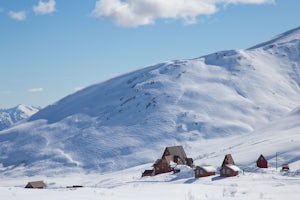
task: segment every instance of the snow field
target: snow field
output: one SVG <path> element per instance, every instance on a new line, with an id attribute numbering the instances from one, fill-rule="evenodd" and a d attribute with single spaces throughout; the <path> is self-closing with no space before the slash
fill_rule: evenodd
<path id="1" fill-rule="evenodd" d="M 214 176 L 196 179 L 192 177 L 187 177 L 182 174 L 173 174 L 171 173 L 158 175 L 154 177 L 146 177 L 140 178 L 141 172 L 145 165 L 134 168 L 104 175 L 96 174 L 72 174 L 62 177 L 44 177 L 40 176 L 34 177 L 20 177 L 16 179 L 3 178 L 0 182 L 0 198 L 9 200 L 44 199 L 42 200 L 55 199 L 59 200 L 72 199 L 83 199 L 98 200 L 102 199 L 113 200 L 142 199 L 149 200 L 154 198 L 159 199 L 165 198 L 177 200 L 187 199 L 200 200 L 205 199 L 209 200 L 226 199 L 241 199 L 245 200 L 256 199 L 286 199 L 297 200 L 300 196 L 299 188 L 300 182 L 300 174 L 290 177 L 275 171 L 274 169 L 268 169 L 261 172 L 249 173 L 241 174 L 237 177 L 221 178 L 218 175 Z M 37 180 L 43 180 L 48 184 L 48 189 L 38 190 L 40 189 L 23 189 L 28 180 Z M 73 184 L 81 185 L 85 188 L 72 189 L 64 188 Z"/>

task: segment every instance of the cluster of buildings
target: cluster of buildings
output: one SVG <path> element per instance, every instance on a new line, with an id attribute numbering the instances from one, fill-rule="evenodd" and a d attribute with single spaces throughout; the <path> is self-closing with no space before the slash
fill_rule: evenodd
<path id="1" fill-rule="evenodd" d="M 161 158 L 156 160 L 151 170 L 146 170 L 142 173 L 142 177 L 145 176 L 154 176 L 158 174 L 165 173 L 173 171 L 175 173 L 179 172 L 179 169 L 176 168 L 177 165 L 186 165 L 192 167 L 194 170 L 195 178 L 197 178 L 215 175 L 216 171 L 215 167 L 210 165 L 194 166 L 193 163 L 193 159 L 187 157 L 185 152 L 182 146 L 173 146 L 171 147 L 166 147 Z M 220 177 L 226 177 L 237 176 L 240 170 L 238 166 L 235 165 L 233 158 L 231 154 L 226 154 L 222 164 L 220 168 Z M 256 163 L 258 168 L 268 168 L 268 163 L 266 159 L 263 155 L 260 155 Z M 289 170 L 288 166 L 286 165 L 281 169 L 285 170 Z"/>
<path id="2" fill-rule="evenodd" d="M 192 158 L 188 158 L 182 146 L 172 146 L 170 147 L 166 147 L 161 158 L 157 159 L 153 165 L 153 168 L 150 170 L 146 170 L 142 173 L 142 177 L 147 176 L 153 176 L 164 173 L 172 172 L 177 173 L 181 170 L 175 167 L 178 165 L 185 165 L 190 167 L 194 169 L 195 178 L 207 177 L 208 176 L 216 175 L 216 168 L 210 165 L 194 166 Z M 222 164 L 220 168 L 220 177 L 226 177 L 237 176 L 240 171 L 239 167 L 235 165 L 235 163 L 231 154 L 226 154 Z M 24 188 L 37 188 L 41 189 L 47 187 L 43 181 L 35 181 L 33 182 L 29 182 Z M 256 162 L 258 168 L 268 168 L 268 162 L 264 156 L 260 155 Z M 283 165 L 281 170 L 289 170 L 288 165 Z M 79 185 L 75 185 L 71 186 L 66 187 L 71 188 L 84 187 Z"/>

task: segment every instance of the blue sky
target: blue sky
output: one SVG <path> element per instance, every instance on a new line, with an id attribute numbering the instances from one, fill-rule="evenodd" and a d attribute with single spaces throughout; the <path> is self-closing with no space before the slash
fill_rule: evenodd
<path id="1" fill-rule="evenodd" d="M 236 49 L 244 49 L 261 42 L 277 34 L 299 26 L 300 12 L 300 0 L 171 0 L 167 1 L 155 0 L 61 0 L 0 0 L 0 72 L 1 76 L 0 93 L 0 108 L 6 108 L 15 106 L 20 103 L 28 105 L 45 106 L 56 101 L 80 88 L 103 81 L 111 77 L 132 71 L 153 64 L 169 60 L 194 58 L 221 50 Z"/>

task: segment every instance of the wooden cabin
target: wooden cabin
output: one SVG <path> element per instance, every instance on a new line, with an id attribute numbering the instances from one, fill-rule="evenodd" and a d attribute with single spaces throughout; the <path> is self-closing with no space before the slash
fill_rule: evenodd
<path id="1" fill-rule="evenodd" d="M 196 166 L 195 173 L 195 178 L 205 177 L 207 176 L 211 176 L 216 174 L 216 170 L 213 166 L 205 165 L 203 166 Z"/>
<path id="2" fill-rule="evenodd" d="M 142 177 L 149 176 L 155 176 L 155 170 L 153 169 L 151 170 L 146 170 L 142 173 Z"/>
<path id="3" fill-rule="evenodd" d="M 223 167 L 226 165 L 235 165 L 234 161 L 231 154 L 227 154 L 226 156 L 225 154 L 225 157 L 223 161 L 222 166 Z"/>
<path id="4" fill-rule="evenodd" d="M 227 164 L 223 166 L 222 166 L 220 170 L 220 176 L 223 177 L 228 177 L 237 176 L 239 172 L 240 169 L 236 166 L 231 164 Z"/>
<path id="5" fill-rule="evenodd" d="M 162 158 L 162 159 L 165 158 L 169 161 L 172 161 L 177 164 L 181 165 L 185 164 L 191 167 L 193 164 L 193 159 L 187 157 L 185 152 L 182 146 L 172 146 L 170 147 L 166 147 L 163 153 Z"/>
<path id="6" fill-rule="evenodd" d="M 42 181 L 35 181 L 33 182 L 28 182 L 28 183 L 25 187 L 25 188 L 42 189 L 46 187 L 45 183 Z"/>
<path id="7" fill-rule="evenodd" d="M 268 168 L 268 163 L 264 156 L 262 155 L 260 155 L 256 162 L 257 163 L 257 167 L 262 168 Z"/>

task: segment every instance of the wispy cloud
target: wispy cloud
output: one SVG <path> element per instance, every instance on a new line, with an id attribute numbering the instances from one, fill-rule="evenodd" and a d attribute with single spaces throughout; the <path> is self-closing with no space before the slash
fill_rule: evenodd
<path id="1" fill-rule="evenodd" d="M 43 92 L 45 90 L 42 88 L 32 88 L 28 90 L 28 92 L 35 93 L 39 92 Z"/>
<path id="2" fill-rule="evenodd" d="M 10 11 L 8 14 L 10 18 L 11 18 L 18 21 L 23 21 L 27 18 L 25 17 L 27 16 L 25 11 L 21 11 L 17 12 L 14 11 Z"/>
<path id="3" fill-rule="evenodd" d="M 35 13 L 35 14 L 39 15 L 43 15 L 52 13 L 56 11 L 55 5 L 56 7 L 56 1 L 54 0 L 50 0 L 46 2 L 45 2 L 41 0 L 37 3 L 39 4 L 35 6 L 33 6 L 33 10 Z"/>
<path id="4" fill-rule="evenodd" d="M 146 25 L 155 23 L 155 20 L 160 18 L 163 19 L 182 19 L 184 23 L 189 24 L 196 23 L 197 16 L 202 15 L 210 15 L 216 13 L 218 10 L 217 5 L 240 4 L 256 4 L 271 3 L 275 0 L 127 0 L 123 1 L 119 0 L 98 0 L 92 13 L 93 16 L 101 18 L 105 18 L 111 21 L 117 25 L 128 27 L 134 27 L 142 25 Z"/>

